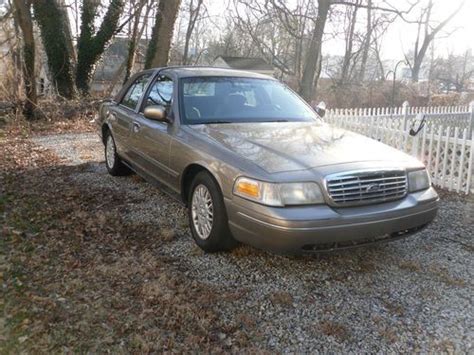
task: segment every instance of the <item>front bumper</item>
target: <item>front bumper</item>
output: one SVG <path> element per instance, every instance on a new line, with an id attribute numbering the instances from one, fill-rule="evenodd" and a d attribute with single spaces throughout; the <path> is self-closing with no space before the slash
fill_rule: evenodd
<path id="1" fill-rule="evenodd" d="M 282 253 L 300 253 L 341 248 L 385 240 L 395 239 L 412 234 L 421 229 L 432 221 L 437 214 L 439 198 L 434 188 L 423 191 L 409 194 L 401 200 L 373 205 L 357 207 L 333 208 L 326 205 L 278 208 L 259 205 L 237 197 L 225 200 L 229 221 L 229 226 L 235 238 L 244 243 L 260 248 Z"/>

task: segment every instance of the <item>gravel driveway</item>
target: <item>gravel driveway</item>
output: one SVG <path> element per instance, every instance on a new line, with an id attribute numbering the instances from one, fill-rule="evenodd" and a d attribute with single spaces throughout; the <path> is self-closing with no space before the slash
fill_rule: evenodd
<path id="1" fill-rule="evenodd" d="M 443 194 L 439 215 L 435 222 L 417 236 L 396 242 L 348 251 L 310 257 L 290 258 L 273 255 L 244 246 L 228 254 L 204 254 L 194 244 L 188 230 L 185 210 L 170 198 L 136 177 L 114 178 L 108 175 L 103 163 L 103 148 L 97 135 L 89 133 L 46 136 L 32 138 L 36 144 L 54 151 L 65 164 L 85 164 L 83 169 L 71 177 L 76 184 L 93 184 L 100 188 L 118 189 L 135 198 L 121 212 L 130 225 L 149 224 L 170 235 L 169 242 L 160 246 L 159 254 L 180 259 L 180 271 L 198 282 L 226 291 L 232 290 L 241 294 L 235 301 L 219 309 L 220 317 L 230 322 L 237 317 L 256 330 L 255 346 L 260 349 L 283 352 L 400 352 L 427 351 L 472 352 L 474 335 L 473 285 L 474 275 L 474 203 L 473 199 L 450 194 Z M 217 335 L 231 347 L 235 340 L 223 333 Z"/>

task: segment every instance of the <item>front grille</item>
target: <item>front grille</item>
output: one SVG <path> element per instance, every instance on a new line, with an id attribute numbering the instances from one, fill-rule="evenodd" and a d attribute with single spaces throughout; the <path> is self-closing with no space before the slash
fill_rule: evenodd
<path id="1" fill-rule="evenodd" d="M 328 193 L 334 205 L 339 206 L 348 206 L 363 205 L 377 203 L 399 199 L 405 196 L 407 192 L 407 179 L 405 171 L 397 170 L 386 170 L 384 171 L 361 171 L 331 175 L 326 178 L 326 185 Z"/>

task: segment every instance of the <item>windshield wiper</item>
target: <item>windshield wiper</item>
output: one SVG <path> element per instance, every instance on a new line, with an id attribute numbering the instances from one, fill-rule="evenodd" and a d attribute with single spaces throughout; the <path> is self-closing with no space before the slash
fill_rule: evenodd
<path id="1" fill-rule="evenodd" d="M 283 119 L 279 119 L 277 120 L 253 121 L 236 121 L 216 120 L 206 121 L 195 123 L 193 124 L 221 124 L 240 123 L 265 123 L 284 122 L 291 122 L 288 120 Z"/>
<path id="2" fill-rule="evenodd" d="M 219 120 L 215 120 L 213 121 L 207 121 L 199 123 L 200 124 L 224 124 L 235 123 L 231 121 Z"/>

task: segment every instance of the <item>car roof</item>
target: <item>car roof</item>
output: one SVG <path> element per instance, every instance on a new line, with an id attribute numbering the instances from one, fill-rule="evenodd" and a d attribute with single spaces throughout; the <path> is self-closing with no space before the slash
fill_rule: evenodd
<path id="1" fill-rule="evenodd" d="M 203 76 L 214 77 L 218 76 L 227 77 L 257 78 L 262 79 L 275 79 L 270 76 L 248 71 L 230 69 L 214 67 L 188 66 L 178 66 L 176 67 L 169 67 L 157 68 L 157 70 L 169 71 L 173 71 L 179 78 L 192 77 L 199 77 Z"/>
<path id="2" fill-rule="evenodd" d="M 114 102 L 120 102 L 130 86 L 138 77 L 144 74 L 154 74 L 161 70 L 163 72 L 168 71 L 172 71 L 178 78 L 197 77 L 234 77 L 249 78 L 264 79 L 277 80 L 270 76 L 248 71 L 230 69 L 204 66 L 168 66 L 170 67 L 153 68 L 144 70 L 133 75 L 121 89 L 114 98 Z"/>

